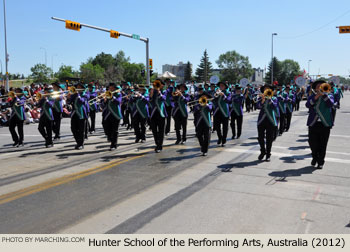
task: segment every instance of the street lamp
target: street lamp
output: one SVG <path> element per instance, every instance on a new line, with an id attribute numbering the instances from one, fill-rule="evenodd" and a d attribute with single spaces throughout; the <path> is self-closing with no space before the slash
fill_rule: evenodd
<path id="1" fill-rule="evenodd" d="M 5 60 L 6 76 L 6 86 L 5 88 L 7 92 L 9 89 L 9 83 L 8 68 L 8 64 L 9 56 L 7 52 L 7 43 L 6 26 L 6 15 L 5 0 L 3 0 L 3 4 L 4 18 L 4 29 L 5 45 Z"/>
<path id="2" fill-rule="evenodd" d="M 56 55 L 57 56 L 59 55 L 55 54 L 51 56 L 51 66 L 52 74 L 51 78 L 53 78 L 54 69 L 53 68 L 53 59 Z"/>
<path id="3" fill-rule="evenodd" d="M 308 75 L 310 78 L 310 62 L 313 60 L 308 60 Z"/>
<path id="4" fill-rule="evenodd" d="M 39 48 L 42 49 L 45 51 L 45 66 L 47 66 L 47 52 L 45 48 L 41 47 Z"/>
<path id="5" fill-rule="evenodd" d="M 277 33 L 272 33 L 272 50 L 271 65 L 271 85 L 273 85 L 273 39 L 274 35 L 277 35 Z"/>

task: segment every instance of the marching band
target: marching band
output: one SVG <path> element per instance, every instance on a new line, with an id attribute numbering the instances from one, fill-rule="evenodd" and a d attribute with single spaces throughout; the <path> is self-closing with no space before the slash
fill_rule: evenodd
<path id="1" fill-rule="evenodd" d="M 260 153 L 258 160 L 270 161 L 272 145 L 277 136 L 281 136 L 290 129 L 293 112 L 299 110 L 301 99 L 307 98 L 306 106 L 309 110 L 307 123 L 308 129 L 308 140 L 312 155 L 312 166 L 322 169 L 324 164 L 328 140 L 344 90 L 332 81 L 328 83 L 322 80 L 318 80 L 310 84 L 306 89 L 297 85 L 254 86 L 250 83 L 232 84 L 221 82 L 188 87 L 185 83 L 179 85 L 173 80 L 165 80 L 157 79 L 152 86 L 124 83 L 122 87 L 114 83 L 110 83 L 104 92 L 93 83 L 86 84 L 78 83 L 70 86 L 57 83 L 46 85 L 42 92 L 30 93 L 28 98 L 20 87 L 0 97 L 7 99 L 11 112 L 8 123 L 14 147 L 24 146 L 23 124 L 26 119 L 25 110 L 26 102 L 41 111 L 38 129 L 45 141 L 45 146 L 50 149 L 61 137 L 60 130 L 61 120 L 64 113 L 64 103 L 70 108 L 71 130 L 76 143 L 75 149 L 82 150 L 89 133 L 94 135 L 95 129 L 96 112 L 102 111 L 102 124 L 104 132 L 109 142 L 111 152 L 117 148 L 120 123 L 135 131 L 135 143 L 144 143 L 146 139 L 146 126 L 150 126 L 154 139 L 156 153 L 162 152 L 164 136 L 169 135 L 171 126 L 171 118 L 173 118 L 176 137 L 175 145 L 187 143 L 187 124 L 189 116 L 189 110 L 193 112 L 195 131 L 200 147 L 202 155 L 207 156 L 212 132 L 216 131 L 219 146 L 224 147 L 227 140 L 229 121 L 232 133 L 232 139 L 239 139 L 242 133 L 244 106 L 248 113 L 256 109 L 260 109 L 257 121 L 258 140 L 260 147 Z"/>

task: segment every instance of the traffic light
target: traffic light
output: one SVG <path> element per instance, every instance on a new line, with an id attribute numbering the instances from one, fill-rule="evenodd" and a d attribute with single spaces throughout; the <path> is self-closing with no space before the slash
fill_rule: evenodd
<path id="1" fill-rule="evenodd" d="M 67 29 L 71 29 L 73 30 L 80 31 L 81 27 L 81 24 L 80 23 L 67 20 L 65 21 L 66 27 Z"/>
<path id="2" fill-rule="evenodd" d="M 120 33 L 118 31 L 110 30 L 110 37 L 118 39 L 120 35 Z"/>
<path id="3" fill-rule="evenodd" d="M 145 70 L 141 70 L 141 76 L 144 77 L 145 75 Z"/>
<path id="4" fill-rule="evenodd" d="M 350 26 L 339 26 L 339 33 L 350 33 Z"/>
<path id="5" fill-rule="evenodd" d="M 150 76 L 154 75 L 153 74 L 153 70 L 150 70 Z"/>
<path id="6" fill-rule="evenodd" d="M 152 59 L 149 59 L 149 68 L 152 69 L 153 69 L 153 63 Z"/>

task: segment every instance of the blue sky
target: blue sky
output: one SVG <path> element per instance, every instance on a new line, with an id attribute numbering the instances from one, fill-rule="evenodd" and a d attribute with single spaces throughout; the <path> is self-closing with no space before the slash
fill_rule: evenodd
<path id="1" fill-rule="evenodd" d="M 160 71 L 163 64 L 175 64 L 181 61 L 190 61 L 196 69 L 205 48 L 207 49 L 210 59 L 214 65 L 219 55 L 230 50 L 235 50 L 244 56 L 248 56 L 253 67 L 265 68 L 271 57 L 271 32 L 279 33 L 274 40 L 274 55 L 282 60 L 289 58 L 297 61 L 307 70 L 308 62 L 311 58 L 310 69 L 311 74 L 326 74 L 331 73 L 339 75 L 349 74 L 350 68 L 350 34 L 340 35 L 335 27 L 339 25 L 350 25 L 350 0 L 306 0 L 302 1 L 248 0 L 204 0 L 200 1 L 188 0 L 167 1 L 115 0 L 6 0 L 7 29 L 9 61 L 9 72 L 29 74 L 32 66 L 37 63 L 45 63 L 44 48 L 47 52 L 47 65 L 51 67 L 52 61 L 55 72 L 61 64 L 71 65 L 76 69 L 88 58 L 102 52 L 115 54 L 122 49 L 132 62 L 145 62 L 145 43 L 124 37 L 113 39 L 106 33 L 82 27 L 80 32 L 65 29 L 64 23 L 52 20 L 51 16 L 72 20 L 129 33 L 133 33 L 150 38 L 150 55 L 153 60 L 154 69 Z M 0 57 L 5 73 L 5 64 L 2 0 L 1 0 Z M 336 22 L 326 24 L 342 15 Z M 295 36 L 307 33 L 307 35 L 295 38 Z M 310 33 L 322 26 L 320 30 Z"/>

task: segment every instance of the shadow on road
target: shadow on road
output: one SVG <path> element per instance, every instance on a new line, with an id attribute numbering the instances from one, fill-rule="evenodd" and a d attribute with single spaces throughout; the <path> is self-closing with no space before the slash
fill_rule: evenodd
<path id="1" fill-rule="evenodd" d="M 217 168 L 221 169 L 222 172 L 231 172 L 231 169 L 234 168 L 243 168 L 251 166 L 255 166 L 262 162 L 261 161 L 255 160 L 253 161 L 245 162 L 241 162 L 230 164 L 225 164 L 217 166 Z"/>
<path id="2" fill-rule="evenodd" d="M 307 153 L 309 154 L 300 155 L 296 155 L 287 157 L 282 157 L 279 159 L 284 161 L 284 163 L 296 163 L 296 161 L 305 159 L 306 158 L 311 157 L 311 153 Z"/>
<path id="3" fill-rule="evenodd" d="M 308 146 L 297 146 L 293 147 L 289 147 L 288 149 L 291 150 L 296 150 L 307 149 L 310 147 Z"/>
<path id="4" fill-rule="evenodd" d="M 295 177 L 300 176 L 304 174 L 311 174 L 317 169 L 311 166 L 307 166 L 299 169 L 292 169 L 281 171 L 275 171 L 268 174 L 269 176 L 273 177 L 277 177 L 281 178 L 276 181 L 282 181 L 286 182 L 286 180 L 285 179 L 289 177 Z"/>

